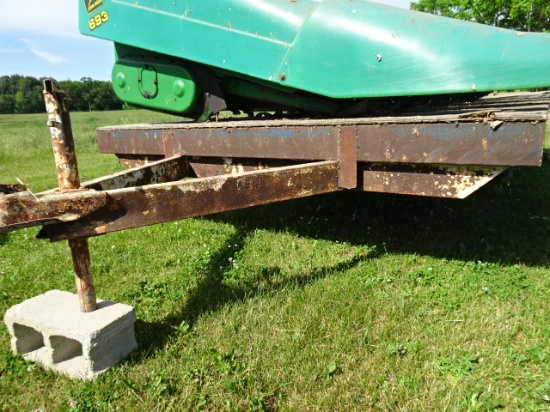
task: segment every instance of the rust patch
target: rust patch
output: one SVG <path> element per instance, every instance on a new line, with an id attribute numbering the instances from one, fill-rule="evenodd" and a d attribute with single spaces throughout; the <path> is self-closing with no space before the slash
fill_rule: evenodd
<path id="1" fill-rule="evenodd" d="M 165 157 L 161 155 L 141 155 L 121 154 L 117 154 L 118 160 L 124 167 L 129 168 L 133 168 L 149 164 L 163 159 Z"/>
<path id="2" fill-rule="evenodd" d="M 458 166 L 452 165 L 417 165 L 395 164 L 363 164 L 359 165 L 361 170 L 361 179 L 360 186 L 362 190 L 366 191 L 415 195 L 463 199 L 504 171 L 505 167 Z"/>
<path id="3" fill-rule="evenodd" d="M 137 166 L 128 170 L 82 183 L 82 186 L 98 190 L 111 190 L 142 185 L 162 183 L 174 181 L 187 177 L 196 177 L 191 169 L 187 158 L 180 156 L 173 156 L 173 157 Z"/>
<path id="4" fill-rule="evenodd" d="M 50 131 L 59 187 L 63 189 L 78 189 L 80 186 L 77 163 L 71 126 L 70 117 L 67 107 L 67 96 L 53 80 L 44 80 L 44 96 L 48 118 L 48 124 Z"/>
<path id="5" fill-rule="evenodd" d="M 23 184 L 0 184 L 0 194 L 10 194 L 20 192 L 27 190 L 27 185 Z"/>
<path id="6" fill-rule="evenodd" d="M 340 164 L 339 183 L 339 187 L 347 189 L 354 189 L 357 185 L 357 128 L 347 127 L 339 131 L 338 141 L 339 145 L 339 160 Z"/>
<path id="7" fill-rule="evenodd" d="M 78 190 L 76 191 L 58 191 L 35 195 L 29 192 L 23 192 L 0 196 L 0 233 L 3 233 L 23 228 L 47 224 L 72 221 L 88 215 L 107 204 L 107 194 L 90 190 Z"/>
<path id="8" fill-rule="evenodd" d="M 303 120 L 281 124 L 274 121 L 257 124 L 249 121 L 229 123 L 155 125 L 156 130 L 146 131 L 129 125 L 98 130 L 102 152 L 116 153 L 120 157 L 134 159 L 165 155 L 165 144 L 157 139 L 149 140 L 148 135 L 170 136 L 170 153 L 183 154 L 190 157 L 213 157 L 261 159 L 268 158 L 303 161 L 337 160 L 340 155 L 340 135 L 357 133 L 357 161 L 372 162 L 412 163 L 439 164 L 529 166 L 540 166 L 545 133 L 545 111 L 538 123 L 523 120 L 531 118 L 523 113 L 516 114 L 519 118 L 499 119 L 483 124 L 483 116 L 486 112 L 478 112 L 471 116 L 433 116 L 428 119 L 418 119 L 413 117 L 397 118 Z"/>
<path id="9" fill-rule="evenodd" d="M 186 218 L 205 215 L 296 198 L 331 192 L 339 190 L 338 183 L 338 161 L 326 161 L 243 173 L 235 175 L 230 174 L 191 180 L 115 190 L 106 192 L 116 203 L 116 210 L 65 224 L 44 227 L 38 236 L 48 238 L 55 241 L 86 236 L 93 236 L 124 229 L 144 226 Z"/>
<path id="10" fill-rule="evenodd" d="M 57 173 L 57 177 L 59 188 L 71 190 L 79 189 L 80 185 L 77 162 L 69 113 L 67 105 L 67 96 L 55 81 L 46 78 L 44 82 L 44 97 L 48 118 Z M 69 240 L 75 274 L 75 279 L 81 312 L 91 312 L 97 309 L 97 304 L 91 269 L 87 239 Z M 74 199 L 79 199 L 75 195 Z"/>
<path id="11" fill-rule="evenodd" d="M 201 178 L 221 175 L 226 174 L 234 174 L 238 172 L 249 172 L 257 170 L 263 170 L 273 168 L 290 166 L 300 164 L 299 162 L 286 160 L 274 159 L 255 159 L 231 158 L 231 164 L 229 164 L 229 158 L 199 157 L 190 158 L 190 165 L 197 177 Z"/>

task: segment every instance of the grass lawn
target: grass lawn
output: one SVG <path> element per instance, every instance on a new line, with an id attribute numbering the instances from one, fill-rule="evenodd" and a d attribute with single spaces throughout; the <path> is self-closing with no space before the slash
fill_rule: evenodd
<path id="1" fill-rule="evenodd" d="M 496 180 L 463 201 L 366 193 L 342 192 L 121 232 L 89 239 L 98 298 L 134 305 L 137 314 L 136 335 L 140 350 L 93 382 L 83 382 L 56 375 L 11 354 L 8 330 L 0 325 L 0 410 L 17 411 L 205 410 L 248 411 L 549 411 L 550 399 L 550 161 L 541 168 L 516 169 L 513 181 Z M 38 230 L 33 228 L 0 236 L 0 314 L 17 303 L 52 289 L 75 291 L 67 242 L 50 243 L 33 239 Z M 18 178 L 37 192 L 57 185 L 45 115 L 0 115 L 0 183 L 16 183 Z M 82 181 L 123 169 L 112 155 L 99 155 L 95 139 L 95 127 L 114 124 L 172 120 L 167 116 L 141 111 L 72 114 L 72 120 Z"/>

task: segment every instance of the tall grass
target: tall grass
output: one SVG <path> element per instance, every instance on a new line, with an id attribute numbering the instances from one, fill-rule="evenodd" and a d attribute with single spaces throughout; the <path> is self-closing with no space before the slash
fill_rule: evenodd
<path id="1" fill-rule="evenodd" d="M 8 330 L 0 329 L 0 410 L 270 410 L 315 411 L 319 410 L 396 411 L 547 411 L 550 405 L 550 193 L 550 165 L 546 161 L 542 168 L 518 169 L 512 182 L 496 180 L 464 201 L 349 192 L 337 193 L 110 234 L 89 240 L 98 297 L 134 305 L 137 314 L 136 335 L 140 348 L 130 358 L 93 382 L 74 381 L 41 369 L 10 354 Z M 73 276 L 67 244 L 34 241 L 35 228 L 0 236 L 0 311 L 49 289 L 73 290 Z M 0 116 L 0 182 L 17 176 L 37 191 L 56 186 L 45 119 L 33 116 Z M 88 179 L 120 168 L 110 155 L 98 155 L 93 129 L 100 125 L 143 121 L 144 112 L 74 113 L 73 122 L 81 171 Z"/>

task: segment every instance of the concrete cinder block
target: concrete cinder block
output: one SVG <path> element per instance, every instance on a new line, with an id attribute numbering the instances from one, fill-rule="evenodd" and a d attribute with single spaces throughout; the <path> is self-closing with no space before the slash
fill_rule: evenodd
<path id="1" fill-rule="evenodd" d="M 78 296 L 68 292 L 53 290 L 23 302 L 8 309 L 4 317 L 5 322 L 11 335 L 11 345 L 13 353 L 22 354 L 28 360 L 38 362 L 48 368 L 74 378 L 93 379 L 127 356 L 137 348 L 134 331 L 135 313 L 132 306 L 98 299 L 98 308 L 95 312 L 81 313 L 79 307 Z"/>

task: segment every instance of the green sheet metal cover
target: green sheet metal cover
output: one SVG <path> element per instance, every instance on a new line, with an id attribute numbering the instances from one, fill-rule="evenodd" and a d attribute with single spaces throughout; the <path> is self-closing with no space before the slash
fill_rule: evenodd
<path id="1" fill-rule="evenodd" d="M 174 64 L 157 61 L 151 63 L 129 59 L 119 59 L 113 67 L 113 88 L 118 97 L 130 104 L 143 105 L 160 110 L 183 113 L 193 109 L 198 99 L 197 87 L 190 74 L 187 70 Z"/>
<path id="2" fill-rule="evenodd" d="M 130 0 L 80 0 L 80 28 L 82 33 L 188 60 L 298 89 L 336 98 L 393 96 L 484 91 L 550 86 L 550 34 L 522 33 L 395 8 L 365 1 L 333 0 L 190 0 L 186 1 Z"/>

